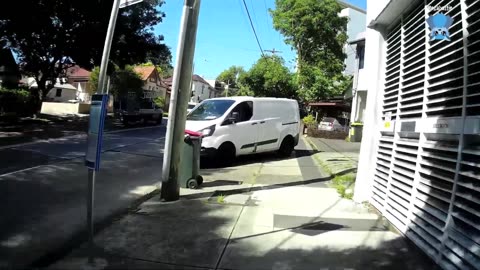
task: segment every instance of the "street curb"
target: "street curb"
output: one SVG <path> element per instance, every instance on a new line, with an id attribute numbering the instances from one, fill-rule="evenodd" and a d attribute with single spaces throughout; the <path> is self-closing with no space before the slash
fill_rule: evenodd
<path id="1" fill-rule="evenodd" d="M 67 139 L 71 139 L 78 138 L 87 137 L 87 134 L 82 132 L 82 133 L 74 135 L 65 136 L 56 138 L 39 140 L 31 142 L 0 146 L 0 150 L 1 150 L 20 147 L 35 144 L 37 143 L 54 142 Z M 157 126 L 153 126 L 143 127 L 124 129 L 104 132 L 104 134 L 114 134 L 129 131 L 139 130 L 144 129 L 157 128 L 162 126 L 163 125 L 159 125 Z"/>
<path id="2" fill-rule="evenodd" d="M 333 178 L 340 175 L 344 175 L 346 171 L 352 172 L 356 172 L 358 168 L 358 166 L 354 168 L 335 173 L 333 173 L 328 165 L 324 164 L 324 162 L 318 158 L 314 156 L 313 155 L 313 159 L 316 160 L 318 165 L 323 168 L 326 173 L 327 173 Z M 307 144 L 308 144 L 315 150 L 319 152 L 321 152 L 314 142 L 312 142 L 310 138 L 306 136 L 304 138 Z M 350 158 L 342 154 L 335 149 L 331 147 L 330 146 L 331 149 L 340 154 L 351 161 L 355 161 Z"/>
<path id="3" fill-rule="evenodd" d="M 327 166 L 320 160 L 314 156 L 312 158 L 328 175 L 333 179 L 334 175 L 335 176 Z M 313 149 L 319 152 L 320 151 L 316 145 L 306 136 L 302 137 L 305 141 L 306 145 L 308 145 Z"/>
<path id="4" fill-rule="evenodd" d="M 82 248 L 80 246 L 88 241 L 88 232 L 86 228 L 74 232 L 64 243 L 59 245 L 59 247 L 55 248 L 39 258 L 27 264 L 27 269 L 42 269 L 52 265 L 56 262 L 64 258 L 76 249 Z M 98 234 L 112 225 L 115 221 L 120 219 L 129 214 L 133 210 L 139 207 L 144 202 L 149 200 L 160 193 L 160 189 L 159 184 L 155 184 L 156 188 L 152 191 L 140 197 L 132 202 L 128 207 L 114 211 L 110 214 L 101 220 L 96 221 L 94 225 L 94 235 Z"/>

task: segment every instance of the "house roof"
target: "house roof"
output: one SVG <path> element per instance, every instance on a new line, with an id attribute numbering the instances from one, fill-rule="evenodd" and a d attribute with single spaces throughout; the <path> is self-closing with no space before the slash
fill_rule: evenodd
<path id="1" fill-rule="evenodd" d="M 162 80 L 162 81 L 169 86 L 170 86 L 172 85 L 173 77 L 169 77 Z"/>
<path id="2" fill-rule="evenodd" d="M 205 79 L 198 75 L 194 74 L 192 77 L 192 78 L 193 81 L 197 81 L 202 83 L 210 85 Z"/>
<path id="3" fill-rule="evenodd" d="M 338 3 L 344 8 L 350 8 L 359 12 L 366 14 L 366 10 L 360 8 L 356 6 L 350 4 L 345 1 L 341 0 L 337 0 Z"/>
<path id="4" fill-rule="evenodd" d="M 74 66 L 69 68 L 68 68 L 66 72 L 67 77 L 77 77 L 75 78 L 82 77 L 90 77 L 91 72 L 85 69 L 84 69 L 77 65 Z"/>
<path id="5" fill-rule="evenodd" d="M 400 20 L 400 15 L 404 12 L 415 7 L 415 6 L 411 4 L 412 0 L 394 0 L 392 1 L 388 1 L 388 3 L 380 13 L 375 20 L 371 21 L 368 25 L 368 27 L 374 29 L 378 29 L 387 28 L 395 22 Z"/>
<path id="6" fill-rule="evenodd" d="M 141 75 L 142 80 L 146 80 L 151 76 L 152 72 L 154 72 L 156 67 L 154 66 L 136 66 L 135 65 L 134 70 L 137 73 Z"/>
<path id="7" fill-rule="evenodd" d="M 192 79 L 193 81 L 202 82 L 202 83 L 210 85 L 205 79 L 198 75 L 194 74 L 192 77 Z M 173 77 L 169 77 L 162 80 L 166 83 L 166 84 L 170 86 L 172 85 Z"/>

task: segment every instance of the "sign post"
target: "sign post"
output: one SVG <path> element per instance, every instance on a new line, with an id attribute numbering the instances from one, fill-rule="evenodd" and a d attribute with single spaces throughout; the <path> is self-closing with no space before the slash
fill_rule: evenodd
<path id="1" fill-rule="evenodd" d="M 89 238 L 89 255 L 88 262 L 93 265 L 94 262 L 93 253 L 94 217 L 94 190 L 96 173 L 100 167 L 100 157 L 101 151 L 105 117 L 106 117 L 106 110 L 108 102 L 108 94 L 96 94 L 92 96 L 91 105 L 88 135 L 87 142 L 87 150 L 85 160 L 85 164 L 88 169 L 88 189 L 87 212 L 87 223 Z"/>

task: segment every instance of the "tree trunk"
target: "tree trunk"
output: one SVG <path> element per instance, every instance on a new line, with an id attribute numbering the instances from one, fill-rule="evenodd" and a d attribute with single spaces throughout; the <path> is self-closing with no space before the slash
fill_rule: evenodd
<path id="1" fill-rule="evenodd" d="M 33 89 L 32 96 L 33 100 L 34 100 L 33 104 L 34 108 L 34 112 L 35 114 L 39 114 L 41 110 L 42 103 L 45 99 L 49 91 L 52 87 L 51 85 L 47 86 L 46 83 L 46 79 L 42 78 L 40 79 L 36 79 L 37 85 L 37 89 Z"/>

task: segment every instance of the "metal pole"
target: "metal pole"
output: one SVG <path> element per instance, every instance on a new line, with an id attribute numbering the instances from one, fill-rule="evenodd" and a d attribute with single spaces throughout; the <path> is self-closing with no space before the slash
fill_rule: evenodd
<path id="1" fill-rule="evenodd" d="M 200 9 L 200 0 L 185 0 L 177 50 L 177 60 L 174 72 L 169 112 L 169 120 L 167 126 L 162 178 L 163 181 L 161 189 L 161 198 L 166 201 L 171 201 L 178 200 L 180 191 L 178 181 L 180 160 L 184 141 L 184 135 L 187 107 L 188 102 L 190 98 L 193 67 L 193 62 L 197 29 L 199 9 Z"/>
<path id="2" fill-rule="evenodd" d="M 101 61 L 100 71 L 97 89 L 97 93 L 105 93 L 106 74 L 110 52 L 112 40 L 119 8 L 120 4 L 120 0 L 114 0 L 109 23 Z M 88 263 L 94 266 L 94 250 L 93 252 L 94 244 L 94 196 L 95 176 L 95 171 L 89 168 L 88 175 L 88 180 L 87 219 L 87 223 L 89 242 L 89 250 Z"/>
<path id="3" fill-rule="evenodd" d="M 104 93 L 105 91 L 104 86 L 105 88 L 106 73 L 107 71 L 110 52 L 117 18 L 120 5 L 120 0 L 114 0 L 107 32 L 106 38 L 103 51 L 100 69 L 98 82 L 97 93 Z"/>
<path id="4" fill-rule="evenodd" d="M 228 97 L 229 91 L 230 82 L 228 79 L 227 86 L 226 97 Z"/>
<path id="5" fill-rule="evenodd" d="M 106 92 L 104 93 L 109 94 L 110 87 L 110 83 L 111 77 L 110 76 L 106 76 L 108 77 L 106 87 Z"/>
<path id="6" fill-rule="evenodd" d="M 96 175 L 94 170 L 90 169 L 88 169 L 88 188 L 87 192 L 88 192 L 87 198 L 88 196 L 87 205 L 87 218 L 88 238 L 89 252 L 88 261 L 90 264 L 94 264 L 94 254 L 93 250 L 94 244 L 94 220 L 93 216 L 94 202 L 94 191 L 95 179 Z"/>

